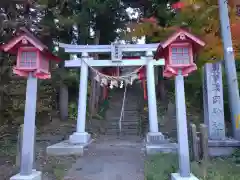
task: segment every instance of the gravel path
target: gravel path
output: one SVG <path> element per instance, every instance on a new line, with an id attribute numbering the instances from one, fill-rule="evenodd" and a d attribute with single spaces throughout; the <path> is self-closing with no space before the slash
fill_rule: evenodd
<path id="1" fill-rule="evenodd" d="M 65 180 L 101 180 L 144 180 L 144 155 L 142 151 L 142 141 L 137 137 L 128 137 L 124 136 L 124 138 L 120 139 L 116 137 L 110 136 L 103 136 L 90 145 L 88 149 L 85 153 L 83 157 L 80 157 L 68 172 L 66 176 L 65 175 Z"/>

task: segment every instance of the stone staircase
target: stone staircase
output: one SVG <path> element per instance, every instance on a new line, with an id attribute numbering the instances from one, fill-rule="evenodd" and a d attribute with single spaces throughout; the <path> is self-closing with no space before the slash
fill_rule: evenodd
<path id="1" fill-rule="evenodd" d="M 139 102 L 139 90 L 137 85 L 132 85 L 134 86 L 128 86 L 125 100 L 125 104 L 123 117 L 121 123 L 121 130 L 120 132 L 119 123 L 120 117 L 123 99 L 124 93 L 124 88 L 120 89 L 114 89 L 112 93 L 112 97 L 110 100 L 109 105 L 109 109 L 107 110 L 105 120 L 106 118 L 105 125 L 105 134 L 110 135 L 138 135 L 139 133 Z"/>

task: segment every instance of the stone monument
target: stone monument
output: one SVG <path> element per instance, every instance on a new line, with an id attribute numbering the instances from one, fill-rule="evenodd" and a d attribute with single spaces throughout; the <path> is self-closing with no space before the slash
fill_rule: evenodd
<path id="1" fill-rule="evenodd" d="M 204 69 L 203 88 L 203 92 L 204 100 L 203 98 L 204 106 L 204 122 L 208 127 L 208 133 L 209 139 L 214 140 L 224 140 L 225 138 L 225 132 L 224 111 L 223 91 L 222 76 L 222 71 L 221 62 L 218 62 L 214 63 L 209 63 L 205 64 Z"/>

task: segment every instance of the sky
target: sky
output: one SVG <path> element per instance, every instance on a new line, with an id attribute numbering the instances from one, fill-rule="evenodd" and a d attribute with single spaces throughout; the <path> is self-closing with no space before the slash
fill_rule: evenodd
<path id="1" fill-rule="evenodd" d="M 133 9 L 129 7 L 129 8 L 126 9 L 127 13 L 129 14 L 130 18 L 134 18 L 134 19 L 138 18 L 139 14 L 136 10 L 135 13 Z M 137 44 L 145 44 L 145 37 L 143 37 L 137 41 Z"/>

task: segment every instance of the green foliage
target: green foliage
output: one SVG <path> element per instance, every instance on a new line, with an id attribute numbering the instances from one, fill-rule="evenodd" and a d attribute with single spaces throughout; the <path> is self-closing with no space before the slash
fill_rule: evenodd
<path id="1" fill-rule="evenodd" d="M 208 165 L 207 164 L 207 168 L 205 168 L 201 167 L 204 166 L 195 162 L 192 163 L 192 170 L 195 175 L 201 179 L 199 180 L 236 180 L 240 178 L 239 168 L 236 165 L 232 159 L 233 158 L 215 158 L 217 159 L 212 159 Z M 205 173 L 204 168 L 206 171 Z"/>
<path id="2" fill-rule="evenodd" d="M 233 159 L 235 163 L 239 165 L 240 163 L 240 149 L 236 149 L 234 153 L 233 154 Z"/>
<path id="3" fill-rule="evenodd" d="M 68 110 L 69 114 L 69 118 L 73 120 L 77 120 L 78 108 L 77 103 L 71 102 L 69 105 L 69 112 Z"/>
<path id="4" fill-rule="evenodd" d="M 107 110 L 109 107 L 109 101 L 110 100 L 106 99 L 104 100 L 99 104 L 99 108 L 100 108 L 98 112 L 94 117 L 95 118 L 101 120 L 103 120 L 105 116 L 105 114 Z"/>
<path id="5" fill-rule="evenodd" d="M 213 158 L 215 159 L 211 159 L 207 166 L 207 168 L 202 167 L 207 165 L 205 165 L 200 163 L 200 164 L 196 162 L 192 162 L 191 165 L 192 173 L 196 176 L 201 180 L 236 180 L 240 178 L 240 176 L 239 167 L 235 164 L 233 159 L 231 158 Z M 170 178 L 170 174 L 178 171 L 178 159 L 176 155 L 174 154 L 160 154 L 152 156 L 150 158 L 146 160 L 145 167 L 145 176 L 146 180 L 169 180 Z"/>

